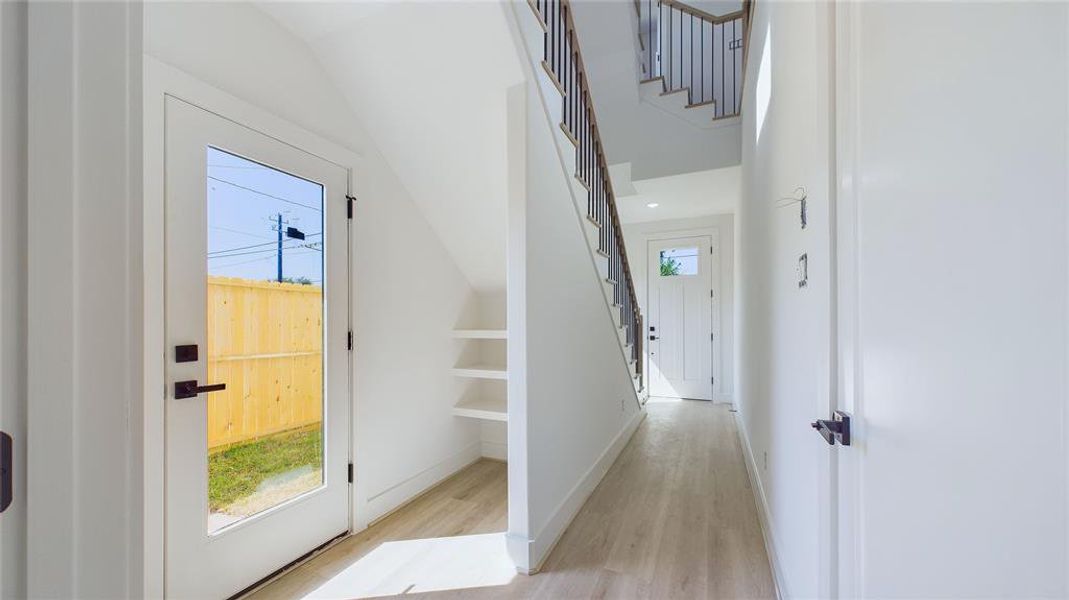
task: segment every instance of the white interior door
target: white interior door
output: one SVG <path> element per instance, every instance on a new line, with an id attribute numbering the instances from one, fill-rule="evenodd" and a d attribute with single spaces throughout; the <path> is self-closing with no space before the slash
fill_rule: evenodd
<path id="1" fill-rule="evenodd" d="M 838 448 L 840 598 L 1067 598 L 1066 505 L 1066 395 L 1067 152 L 1066 137 L 1067 9 L 1064 3 L 980 3 L 933 5 L 894 3 L 836 3 L 840 164 L 838 205 L 841 291 L 839 296 L 840 408 L 854 415 L 853 445 Z M 911 67 L 945 46 L 947 38 L 962 41 L 933 68 Z M 936 85 L 939 99 L 923 111 L 901 112 L 903 99 L 928 98 Z M 1019 107 L 1011 123 L 989 117 L 1008 104 Z M 1035 58 L 1029 70 L 1017 70 L 1019 55 Z M 907 27 L 912 31 L 908 45 L 893 33 Z M 1014 73 L 994 87 L 990 73 Z M 1017 39 L 1012 56 L 1005 53 L 1005 39 Z M 1032 90 L 1021 104 L 1020 91 Z"/>
<path id="2" fill-rule="evenodd" d="M 166 106 L 166 365 L 166 594 L 176 598 L 225 598 L 240 591 L 307 552 L 349 530 L 349 411 L 347 339 L 348 278 L 346 201 L 348 170 L 180 100 L 168 98 Z"/>
<path id="3" fill-rule="evenodd" d="M 697 236 L 649 242 L 649 292 L 647 327 L 649 360 L 650 392 L 652 396 L 713 400 L 711 272 L 711 236 Z"/>

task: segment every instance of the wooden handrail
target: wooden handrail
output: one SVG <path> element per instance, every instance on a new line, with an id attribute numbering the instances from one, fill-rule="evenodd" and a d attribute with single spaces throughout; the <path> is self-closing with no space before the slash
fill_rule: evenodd
<path id="1" fill-rule="evenodd" d="M 573 46 L 577 65 L 576 71 L 583 95 L 594 138 L 597 140 L 597 158 L 599 165 L 605 172 L 604 183 L 607 189 L 607 198 L 612 217 L 611 222 L 618 236 L 627 284 L 631 296 L 637 300 L 625 247 L 622 242 L 623 238 L 622 231 L 607 161 L 602 150 L 601 140 L 595 112 L 592 103 L 589 84 L 586 77 L 586 69 L 577 40 L 577 35 L 569 0 L 560 0 L 567 9 L 563 11 L 567 28 L 573 40 Z"/>
<path id="2" fill-rule="evenodd" d="M 727 22 L 733 21 L 746 15 L 745 9 L 741 9 L 724 15 L 718 16 L 682 3 L 675 0 L 660 0 L 660 3 L 666 5 L 673 7 L 681 11 L 692 15 L 712 24 L 721 24 Z"/>
<path id="3" fill-rule="evenodd" d="M 585 65 L 579 45 L 571 4 L 566 0 L 528 0 L 541 23 L 545 25 L 543 65 L 561 94 L 564 108 L 562 126 L 576 149 L 576 177 L 586 186 L 588 193 L 588 218 L 600 226 L 599 248 L 608 259 L 609 279 L 618 278 L 613 282 L 615 299 L 623 311 L 620 316 L 632 346 L 632 357 L 639 377 L 643 378 L 643 322 L 624 241 L 622 227 L 592 99 Z"/>

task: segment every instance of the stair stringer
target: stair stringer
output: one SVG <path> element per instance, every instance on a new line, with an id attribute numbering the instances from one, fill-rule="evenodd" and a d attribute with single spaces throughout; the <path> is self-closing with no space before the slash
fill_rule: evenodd
<path id="1" fill-rule="evenodd" d="M 648 395 L 643 382 L 638 376 L 638 363 L 630 359 L 632 345 L 628 343 L 620 308 L 615 304 L 613 287 L 606 279 L 608 271 L 608 258 L 598 252 L 599 240 L 599 226 L 587 218 L 587 188 L 575 175 L 576 147 L 560 125 L 563 121 L 563 94 L 554 82 L 542 60 L 544 30 L 536 13 L 521 3 L 509 3 L 513 8 L 522 54 L 530 68 L 530 72 L 538 90 L 539 103 L 552 133 L 561 167 L 568 176 L 569 190 L 576 216 L 580 223 L 603 295 L 607 309 L 620 341 L 621 355 L 631 376 L 635 391 L 637 403 L 641 406 Z"/>

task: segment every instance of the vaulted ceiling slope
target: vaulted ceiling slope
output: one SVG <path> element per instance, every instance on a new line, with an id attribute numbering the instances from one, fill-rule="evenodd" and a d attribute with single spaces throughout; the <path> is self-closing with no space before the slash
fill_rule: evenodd
<path id="1" fill-rule="evenodd" d="M 631 178 L 638 180 L 669 176 L 739 165 L 741 158 L 741 129 L 737 123 L 712 129 L 702 129 L 685 120 L 641 100 L 639 92 L 641 73 L 637 60 L 637 44 L 634 3 L 630 1 L 571 0 L 581 50 L 591 87 L 591 94 L 609 162 L 614 164 L 631 162 Z M 719 12 L 738 7 L 738 3 L 718 2 L 694 3 Z"/>
<path id="2" fill-rule="evenodd" d="M 484 291 L 505 288 L 506 211 L 506 89 L 524 78 L 502 5 L 488 2 L 263 2 L 257 5 L 308 44 L 336 84 L 474 288 Z"/>

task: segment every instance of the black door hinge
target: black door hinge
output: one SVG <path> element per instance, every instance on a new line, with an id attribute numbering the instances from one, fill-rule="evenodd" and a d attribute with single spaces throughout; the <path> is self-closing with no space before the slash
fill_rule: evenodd
<path id="1" fill-rule="evenodd" d="M 347 342 L 347 348 L 349 351 L 353 350 L 353 342 L 354 342 L 352 329 L 348 331 Z"/>
<path id="2" fill-rule="evenodd" d="M 353 483 L 353 473 L 354 475 L 353 463 L 349 462 L 348 465 L 347 473 L 348 483 Z"/>
<path id="3" fill-rule="evenodd" d="M 4 512 L 10 505 L 13 499 L 13 442 L 11 436 L 4 432 L 0 432 L 0 513 Z"/>
<path id="4" fill-rule="evenodd" d="M 352 220 L 353 216 L 353 207 L 356 200 L 355 196 L 348 195 L 346 196 L 347 202 L 347 218 Z"/>

